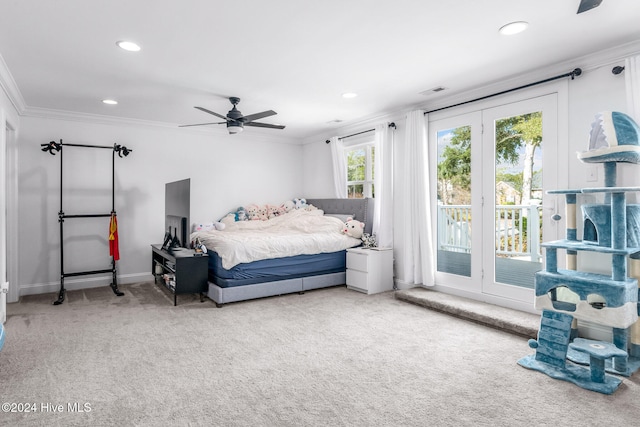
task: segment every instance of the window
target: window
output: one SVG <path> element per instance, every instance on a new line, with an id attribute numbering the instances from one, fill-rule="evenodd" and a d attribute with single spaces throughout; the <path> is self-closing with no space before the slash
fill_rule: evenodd
<path id="1" fill-rule="evenodd" d="M 347 186 L 348 198 L 374 198 L 374 165 L 375 147 L 373 141 L 369 143 L 348 147 L 345 150 L 347 169 Z"/>

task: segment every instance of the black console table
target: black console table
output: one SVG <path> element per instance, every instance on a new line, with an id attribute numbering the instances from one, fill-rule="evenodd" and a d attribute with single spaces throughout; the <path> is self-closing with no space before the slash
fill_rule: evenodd
<path id="1" fill-rule="evenodd" d="M 170 252 L 162 249 L 162 244 L 152 244 L 152 271 L 156 285 L 159 281 L 174 294 L 174 306 L 177 305 L 177 294 L 200 293 L 201 302 L 204 302 L 204 293 L 208 288 L 208 254 L 197 253 L 191 249 L 175 249 Z"/>

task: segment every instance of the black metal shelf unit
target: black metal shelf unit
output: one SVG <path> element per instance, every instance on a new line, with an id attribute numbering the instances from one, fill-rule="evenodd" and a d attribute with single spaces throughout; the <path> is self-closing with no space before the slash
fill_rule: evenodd
<path id="1" fill-rule="evenodd" d="M 108 273 L 112 273 L 112 281 L 110 285 L 114 293 L 119 297 L 125 294 L 118 289 L 117 280 L 116 260 L 114 256 L 111 256 L 111 268 L 106 269 L 66 273 L 64 261 L 64 225 L 65 219 L 110 217 L 117 217 L 115 207 L 115 158 L 117 153 L 119 158 L 126 157 L 132 150 L 120 145 L 106 146 L 64 143 L 61 139 L 59 143 L 52 141 L 46 144 L 41 144 L 42 151 L 54 155 L 59 152 L 60 164 L 60 209 L 58 213 L 58 219 L 60 231 L 60 288 L 57 300 L 53 302 L 54 306 L 62 304 L 65 298 L 66 291 L 64 285 L 64 278 Z M 64 213 L 63 206 L 63 147 L 77 147 L 107 149 L 112 150 L 112 184 L 111 188 L 112 200 L 112 208 L 110 213 L 84 214 L 68 215 Z"/>

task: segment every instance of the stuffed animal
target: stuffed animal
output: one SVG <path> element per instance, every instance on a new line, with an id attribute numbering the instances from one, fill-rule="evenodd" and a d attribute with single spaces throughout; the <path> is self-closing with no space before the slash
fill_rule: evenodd
<path id="1" fill-rule="evenodd" d="M 362 247 L 364 248 L 368 248 L 377 247 L 377 244 L 375 235 L 369 235 L 368 233 L 364 233 L 361 238 L 363 242 Z"/>
<path id="2" fill-rule="evenodd" d="M 251 204 L 247 206 L 246 205 L 245 209 L 248 220 L 258 220 L 260 219 L 259 214 L 259 208 L 256 204 Z"/>
<path id="3" fill-rule="evenodd" d="M 295 198 L 293 200 L 295 209 L 304 209 L 307 205 L 306 199 L 302 198 L 303 199 Z"/>
<path id="4" fill-rule="evenodd" d="M 365 224 L 359 221 L 355 220 L 350 217 L 348 217 L 342 229 L 342 233 L 357 239 L 361 239 L 364 231 Z"/>
<path id="5" fill-rule="evenodd" d="M 193 231 L 211 231 L 216 230 L 220 231 L 224 229 L 226 225 L 222 222 L 217 221 L 217 222 L 204 223 L 200 224 L 194 224 L 193 229 Z"/>
<path id="6" fill-rule="evenodd" d="M 287 213 L 295 209 L 295 204 L 293 200 L 286 200 L 281 206 L 285 213 Z"/>
<path id="7" fill-rule="evenodd" d="M 268 210 L 267 205 L 263 205 L 258 207 L 258 219 L 262 220 L 264 221 L 269 219 L 268 214 Z"/>
<path id="8" fill-rule="evenodd" d="M 269 219 L 271 219 L 281 215 L 281 211 L 280 207 L 273 205 L 266 205 L 267 209 L 267 215 Z"/>
<path id="9" fill-rule="evenodd" d="M 244 207 L 243 208 L 242 206 L 238 208 L 234 214 L 235 216 L 235 221 L 244 221 L 248 220 L 247 213 Z"/>

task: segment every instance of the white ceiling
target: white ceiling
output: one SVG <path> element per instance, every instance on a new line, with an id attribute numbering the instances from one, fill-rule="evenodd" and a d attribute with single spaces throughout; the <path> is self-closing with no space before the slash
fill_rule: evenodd
<path id="1" fill-rule="evenodd" d="M 250 128 L 246 132 L 273 133 L 293 139 L 328 133 L 332 128 L 430 102 L 421 92 L 441 85 L 447 88 L 439 97 L 475 88 L 615 46 L 640 41 L 640 0 L 604 0 L 599 8 L 577 15 L 579 0 L 315 0 L 224 1 L 200 0 L 163 1 L 159 0 L 2 0 L 0 11 L 0 53 L 20 92 L 25 114 L 43 109 L 178 124 L 209 122 L 218 120 L 192 107 L 201 106 L 224 115 L 230 108 L 228 96 L 241 97 L 239 108 L 245 115 L 272 109 L 279 114 L 260 121 L 287 125 L 285 130 Z M 516 19 L 530 22 L 526 32 L 508 37 L 498 34 L 498 27 Z M 136 54 L 115 47 L 118 40 L 133 40 L 143 48 Z M 360 95 L 353 99 L 343 99 L 340 94 L 353 91 Z M 105 97 L 120 101 L 115 107 L 102 104 Z"/>

